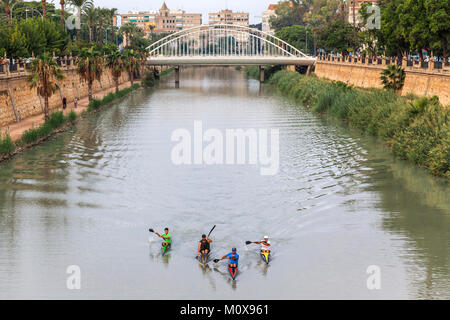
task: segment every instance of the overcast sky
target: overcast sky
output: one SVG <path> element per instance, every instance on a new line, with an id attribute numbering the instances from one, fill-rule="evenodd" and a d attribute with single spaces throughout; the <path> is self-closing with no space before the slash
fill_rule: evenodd
<path id="1" fill-rule="evenodd" d="M 202 19 L 204 24 L 208 23 L 208 12 L 216 12 L 227 8 L 236 11 L 249 12 L 250 16 L 250 24 L 259 23 L 261 22 L 261 13 L 266 10 L 270 3 L 277 3 L 279 0 L 195 0 L 167 0 L 166 3 L 169 9 L 181 9 L 191 13 L 202 13 Z M 120 13 L 126 13 L 129 11 L 143 11 L 158 10 L 161 6 L 164 0 L 94 0 L 95 5 L 98 6 L 112 8 L 118 8 Z M 52 3 L 59 3 L 59 0 L 53 0 Z"/>

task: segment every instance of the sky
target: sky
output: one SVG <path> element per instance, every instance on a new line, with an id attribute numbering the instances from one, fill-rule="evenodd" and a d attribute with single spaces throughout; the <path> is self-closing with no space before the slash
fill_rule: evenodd
<path id="1" fill-rule="evenodd" d="M 169 9 L 181 9 L 191 13 L 202 13 L 202 20 L 203 24 L 208 23 L 208 12 L 216 12 L 226 8 L 234 11 L 249 12 L 250 16 L 250 24 L 259 23 L 261 22 L 261 16 L 263 11 L 267 10 L 269 4 L 278 2 L 278 0 L 166 0 L 166 4 Z M 159 10 L 164 0 L 93 0 L 96 6 L 112 8 L 117 8 L 120 13 L 128 13 L 128 11 L 142 11 Z M 56 0 L 53 0 L 52 3 L 60 3 Z"/>

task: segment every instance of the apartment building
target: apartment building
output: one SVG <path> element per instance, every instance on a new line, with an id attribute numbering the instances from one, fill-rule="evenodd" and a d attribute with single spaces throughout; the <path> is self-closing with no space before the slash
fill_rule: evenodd
<path id="1" fill-rule="evenodd" d="M 234 12 L 231 10 L 221 10 L 220 12 L 212 13 L 208 13 L 209 19 L 209 24 L 229 24 L 243 26 L 249 27 L 249 13 L 239 12 Z"/>
<path id="2" fill-rule="evenodd" d="M 276 15 L 275 11 L 277 6 L 276 4 L 270 4 L 268 7 L 268 9 L 262 13 L 262 31 L 272 35 L 274 34 L 274 30 L 271 28 L 270 23 L 270 18 Z"/>
<path id="3" fill-rule="evenodd" d="M 351 24 L 355 23 L 358 24 L 362 22 L 361 16 L 359 15 L 359 11 L 364 3 L 375 5 L 377 4 L 378 0 L 351 0 L 347 2 L 348 10 L 348 22 Z M 378 12 L 374 11 L 373 10 L 372 14 L 376 14 Z"/>

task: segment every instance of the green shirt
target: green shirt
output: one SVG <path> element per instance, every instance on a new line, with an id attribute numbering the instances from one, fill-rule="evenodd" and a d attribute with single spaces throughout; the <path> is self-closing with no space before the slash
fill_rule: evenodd
<path id="1" fill-rule="evenodd" d="M 164 234 L 166 233 L 162 234 L 165 243 L 171 243 L 171 235 L 170 233 L 166 234 Z"/>

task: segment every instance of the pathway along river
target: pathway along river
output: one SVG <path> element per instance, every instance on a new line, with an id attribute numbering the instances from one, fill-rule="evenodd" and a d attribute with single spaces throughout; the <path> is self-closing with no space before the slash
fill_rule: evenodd
<path id="1" fill-rule="evenodd" d="M 308 298 L 450 298 L 450 205 L 447 185 L 419 168 L 393 158 L 380 142 L 349 129 L 339 122 L 314 113 L 277 93 L 274 88 L 245 78 L 243 73 L 230 68 L 182 69 L 180 88 L 175 88 L 172 74 L 154 90 L 140 90 L 99 114 L 83 119 L 71 130 L 0 165 L 0 298 L 190 298 L 285 299 Z M 171 161 L 171 132 L 178 128 L 193 129 L 193 120 L 201 120 L 206 128 L 280 128 L 280 172 L 274 176 L 262 176 L 255 165 L 175 166 Z M 224 262 L 216 266 L 212 261 L 204 271 L 194 258 L 197 241 L 202 233 L 207 233 L 215 223 L 213 257 L 220 256 L 236 246 L 241 255 L 239 275 L 236 282 L 229 280 Z M 245 240 L 258 240 L 265 234 L 270 234 L 274 253 L 270 266 L 265 266 L 259 258 L 256 244 L 245 247 Z M 171 253 L 163 258 L 159 253 L 159 240 L 148 232 L 149 226 L 161 231 L 168 225 L 175 241 Z M 67 267 L 75 264 L 81 269 L 81 290 L 67 290 Z M 372 265 L 379 266 L 381 274 L 381 289 L 369 290 L 367 268 Z"/>

